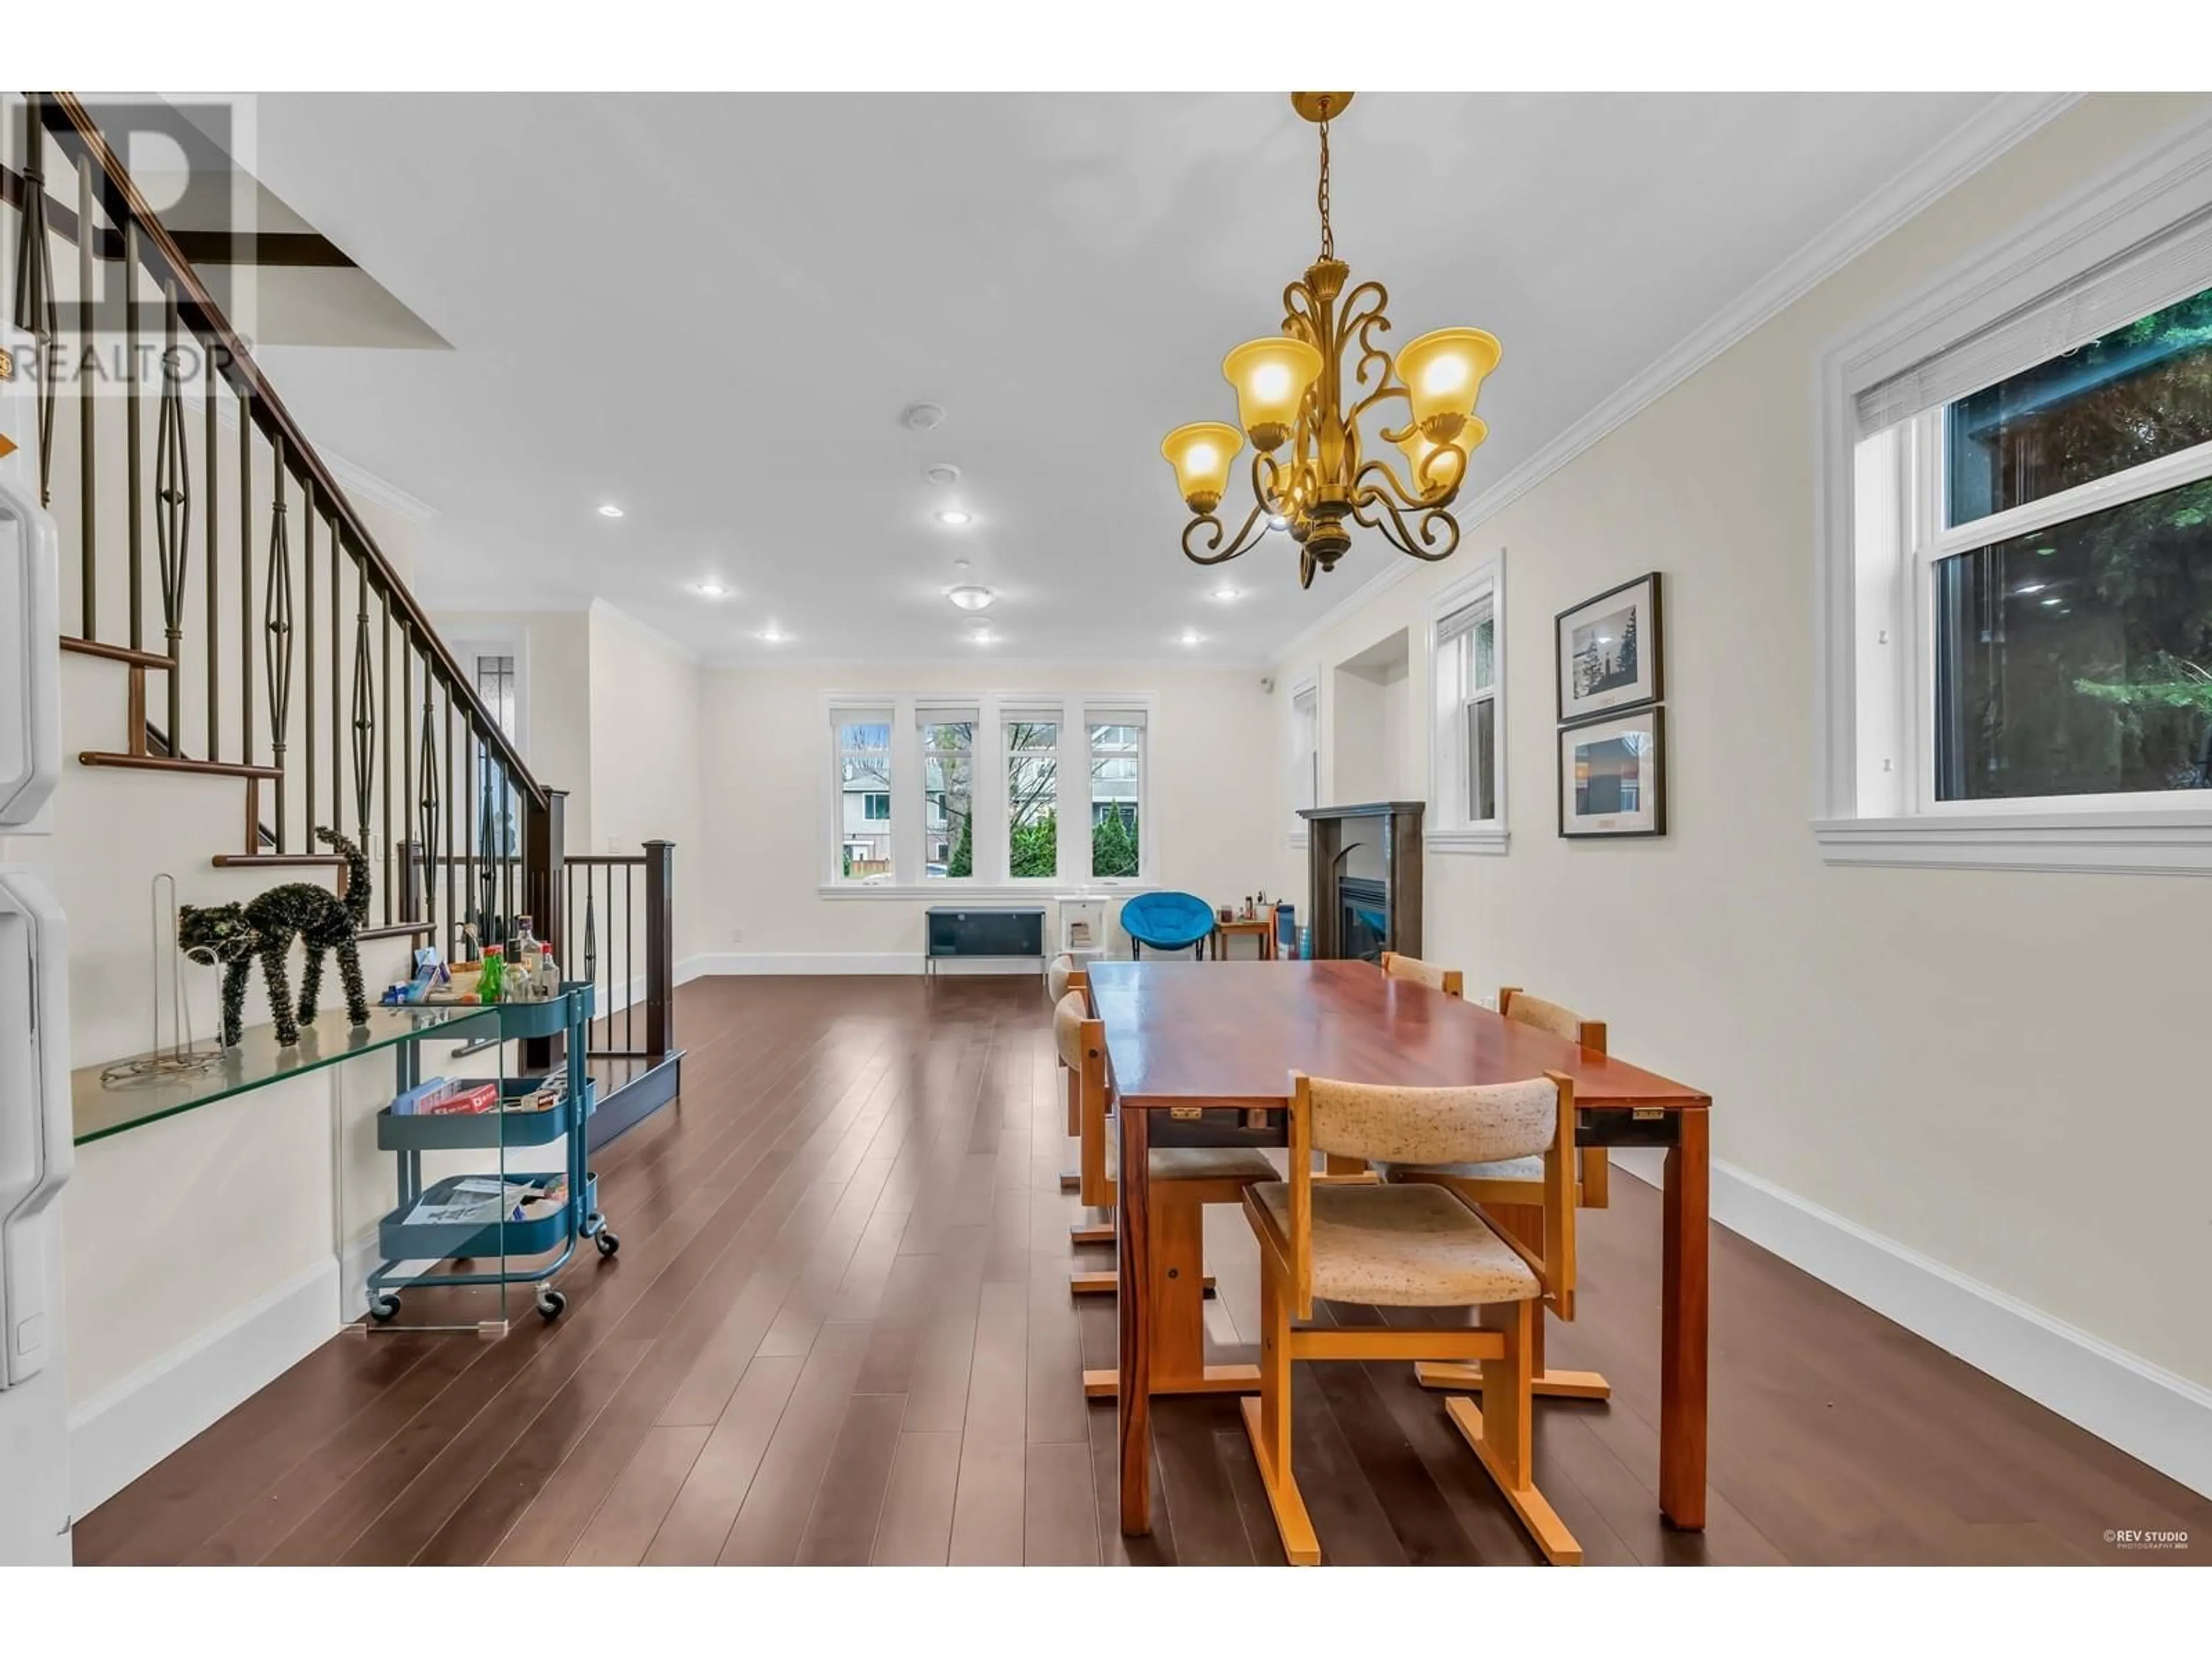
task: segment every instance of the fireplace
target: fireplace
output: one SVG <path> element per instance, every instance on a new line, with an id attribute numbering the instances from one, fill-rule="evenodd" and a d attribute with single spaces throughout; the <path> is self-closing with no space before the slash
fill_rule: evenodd
<path id="1" fill-rule="evenodd" d="M 1345 958 L 1376 962 L 1391 938 L 1388 886 L 1382 881 L 1348 877 L 1340 878 L 1338 884 L 1340 903 L 1339 956 Z"/>
<path id="2" fill-rule="evenodd" d="M 1319 957 L 1374 960 L 1385 951 L 1417 957 L 1420 952 L 1422 897 L 1422 802 L 1379 802 L 1302 811 L 1309 825 L 1313 956 Z"/>

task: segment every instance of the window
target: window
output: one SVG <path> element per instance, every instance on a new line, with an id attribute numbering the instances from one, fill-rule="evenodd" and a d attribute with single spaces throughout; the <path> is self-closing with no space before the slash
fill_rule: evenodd
<path id="1" fill-rule="evenodd" d="M 1494 557 L 1438 597 L 1431 610 L 1431 716 L 1432 828 L 1425 839 L 1435 850 L 1503 852 L 1505 844 L 1502 763 L 1501 562 Z"/>
<path id="2" fill-rule="evenodd" d="M 1015 709 L 1001 714 L 1006 759 L 1006 809 L 1008 874 L 1013 880 L 1054 877 L 1059 871 L 1059 755 L 1060 725 L 1056 710 Z"/>
<path id="3" fill-rule="evenodd" d="M 2160 180 L 2124 176 L 1824 359 L 1825 515 L 1820 842 L 1832 860 L 2098 869 L 2212 871 L 2212 191 L 2198 155 Z"/>
<path id="4" fill-rule="evenodd" d="M 1141 823 L 1145 717 L 1143 710 L 1091 708 L 1086 711 L 1089 761 L 1091 845 L 1089 874 L 1096 879 L 1129 879 L 1138 877 L 1141 862 Z"/>
<path id="5" fill-rule="evenodd" d="M 839 810 L 837 876 L 840 879 L 864 883 L 888 883 L 892 871 L 890 713 L 885 710 L 833 710 L 832 717 L 836 753 Z M 878 798 L 884 805 L 880 814 L 872 809 Z"/>
<path id="6" fill-rule="evenodd" d="M 1155 867 L 1146 760 L 1152 699 L 1143 694 L 1093 698 L 975 696 L 958 700 L 891 695 L 878 702 L 864 695 L 824 699 L 832 744 L 826 779 L 824 895 L 924 897 L 958 883 L 964 893 L 1035 892 L 1041 884 L 1142 884 Z"/>
<path id="7" fill-rule="evenodd" d="M 1290 750 L 1291 820 L 1291 833 L 1294 844 L 1304 844 L 1308 822 L 1297 813 L 1319 805 L 1320 740 L 1320 702 L 1318 670 L 1313 670 L 1292 687 L 1291 697 L 1291 738 Z"/>
<path id="8" fill-rule="evenodd" d="M 924 773 L 923 873 L 927 879 L 966 879 L 974 876 L 973 771 L 976 710 L 927 706 L 918 711 Z"/>

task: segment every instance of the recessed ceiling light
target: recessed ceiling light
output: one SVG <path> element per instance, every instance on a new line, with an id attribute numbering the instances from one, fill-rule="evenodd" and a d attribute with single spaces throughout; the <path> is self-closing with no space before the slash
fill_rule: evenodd
<path id="1" fill-rule="evenodd" d="M 1212 590 L 1212 597 L 1216 600 L 1224 603 L 1233 601 L 1242 597 L 1242 591 L 1232 585 L 1224 584 Z"/>
<path id="2" fill-rule="evenodd" d="M 901 418 L 903 424 L 910 429 L 922 431 L 935 429 L 945 422 L 946 412 L 942 406 L 929 402 L 919 402 L 909 405 L 902 411 Z"/>
<path id="3" fill-rule="evenodd" d="M 597 509 L 599 515 L 610 519 L 618 519 L 624 516 L 624 509 L 615 503 L 606 502 L 599 505 Z"/>
<path id="4" fill-rule="evenodd" d="M 924 477 L 932 484 L 940 487 L 947 487 L 957 482 L 962 474 L 959 467 L 948 462 L 931 465 L 925 469 Z"/>
<path id="5" fill-rule="evenodd" d="M 704 597 L 720 599 L 732 596 L 735 590 L 717 580 L 708 579 L 693 584 L 693 591 Z"/>
<path id="6" fill-rule="evenodd" d="M 946 597 L 957 607 L 966 611 L 979 611 L 988 608 L 996 597 L 993 589 L 979 584 L 964 583 L 950 587 L 946 592 Z"/>
<path id="7" fill-rule="evenodd" d="M 1179 637 L 1179 643 L 1188 647 L 1195 646 L 1203 642 L 1205 636 L 1194 629 L 1186 629 Z"/>
<path id="8" fill-rule="evenodd" d="M 972 644 L 988 646 L 996 642 L 996 637 L 988 628 L 979 628 L 970 631 L 967 637 Z"/>
<path id="9" fill-rule="evenodd" d="M 933 515 L 939 524 L 950 527 L 963 526 L 972 522 L 972 514 L 965 510 L 955 507 L 947 507 L 937 511 Z"/>
<path id="10" fill-rule="evenodd" d="M 2037 582 L 2025 584 L 2014 590 L 2015 596 L 2027 596 L 2044 592 L 2048 584 Z"/>
<path id="11" fill-rule="evenodd" d="M 790 637 L 774 623 L 769 623 L 757 636 L 764 642 L 774 644 L 783 642 Z"/>

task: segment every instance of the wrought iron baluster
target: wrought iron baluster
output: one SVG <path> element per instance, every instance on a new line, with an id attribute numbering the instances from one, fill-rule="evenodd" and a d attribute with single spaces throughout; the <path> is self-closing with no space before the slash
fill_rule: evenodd
<path id="1" fill-rule="evenodd" d="M 338 520 L 333 511 L 326 525 L 330 545 L 330 655 L 331 682 L 330 704 L 331 734 L 331 827 L 343 828 L 344 713 L 346 703 L 343 684 L 342 615 L 343 608 L 342 548 Z"/>
<path id="2" fill-rule="evenodd" d="M 218 434 L 217 409 L 220 382 L 214 345 L 203 343 L 206 370 L 203 433 L 203 479 L 205 491 L 204 575 L 206 635 L 205 644 L 206 728 L 205 758 L 220 762 L 220 633 Z"/>
<path id="3" fill-rule="evenodd" d="M 443 862 L 447 887 L 447 910 L 449 933 L 462 927 L 465 921 L 462 908 L 465 902 L 466 886 L 456 890 L 455 835 L 458 825 L 463 819 L 464 790 L 456 783 L 455 770 L 463 764 L 461 753 L 454 740 L 454 702 L 449 684 L 444 708 L 444 781 L 447 792 L 455 804 L 455 810 L 445 815 L 446 840 Z M 428 722 L 428 702 L 433 676 L 430 662 L 425 658 L 426 726 Z M 458 959 L 458 951 L 449 951 L 449 960 Z"/>
<path id="4" fill-rule="evenodd" d="M 237 393 L 238 452 L 239 455 L 240 647 L 241 738 L 240 759 L 249 765 L 254 762 L 254 672 L 252 643 L 256 636 L 252 610 L 254 601 L 252 451 L 254 429 L 251 396 L 242 391 Z"/>
<path id="5" fill-rule="evenodd" d="M 15 326 L 35 337 L 36 372 L 39 376 L 37 426 L 40 445 L 40 483 L 42 506 L 50 506 L 53 422 L 57 386 L 54 343 L 58 335 L 58 307 L 55 296 L 44 175 L 43 95 L 34 93 L 27 95 L 23 181 L 23 213 L 17 249 Z"/>
<path id="6" fill-rule="evenodd" d="M 190 496 L 189 459 L 181 401 L 182 358 L 178 344 L 179 320 L 173 283 L 164 283 L 165 327 L 155 471 L 155 526 L 164 634 L 171 665 L 167 675 L 167 714 L 169 753 L 180 757 L 185 752 L 181 720 L 182 624 L 189 567 Z"/>
<path id="7" fill-rule="evenodd" d="M 381 751 L 381 787 L 380 792 L 382 845 L 384 851 L 384 878 L 382 885 L 383 921 L 387 927 L 392 923 L 394 865 L 392 841 L 392 623 L 391 595 L 387 592 L 380 595 L 381 660 L 380 690 L 381 708 L 381 728 L 386 735 Z M 411 921 L 417 919 L 409 915 L 404 919 Z"/>
<path id="8" fill-rule="evenodd" d="M 583 939 L 584 980 L 596 986 L 598 981 L 599 951 L 593 880 L 594 866 L 586 867 L 586 896 Z"/>
<path id="9" fill-rule="evenodd" d="M 623 865 L 623 898 L 622 923 L 623 973 L 620 983 L 624 1002 L 624 1048 L 633 1049 L 636 1047 L 634 1032 L 634 948 L 635 908 L 631 866 L 625 861 Z"/>
<path id="10" fill-rule="evenodd" d="M 358 565 L 352 720 L 355 799 L 359 844 L 365 853 L 370 843 L 369 823 L 376 727 L 373 695 L 367 564 Z"/>
<path id="11" fill-rule="evenodd" d="M 414 677 L 415 647 L 411 627 L 404 622 L 401 625 L 401 703 L 403 727 L 399 748 L 402 772 L 399 800 L 412 804 L 416 799 L 416 769 L 418 754 L 415 722 Z M 423 840 L 418 843 L 423 860 L 421 880 L 434 899 L 435 866 L 428 861 L 435 858 L 438 850 L 434 843 Z M 435 915 L 434 904 L 429 912 L 402 916 L 401 920 L 411 921 Z M 402 807 L 403 812 L 414 810 L 411 805 Z"/>
<path id="12" fill-rule="evenodd" d="M 314 848 L 313 830 L 317 811 L 316 795 L 318 746 L 316 652 L 316 503 L 313 478 L 303 471 L 301 479 L 303 526 L 303 605 L 299 632 L 304 642 L 304 668 L 302 676 L 304 776 L 301 793 L 303 848 L 311 853 Z"/>
<path id="13" fill-rule="evenodd" d="M 293 665 L 294 611 L 285 496 L 284 443 L 281 435 L 273 441 L 275 483 L 264 615 L 265 665 L 273 765 L 279 774 L 276 781 L 276 851 L 285 852 L 287 833 L 285 760 Z"/>
<path id="14" fill-rule="evenodd" d="M 141 361 L 137 306 L 136 302 L 138 233 L 135 221 L 126 220 L 124 225 L 124 253 L 119 278 L 125 325 L 127 362 L 125 377 L 129 643 L 133 650 L 143 649 L 143 611 L 142 479 L 143 447 L 140 406 Z M 132 733 L 134 744 L 143 734 Z"/>
<path id="15" fill-rule="evenodd" d="M 434 723 L 430 682 L 425 679 L 419 762 L 422 790 L 416 806 L 425 860 L 434 859 L 441 819 L 441 800 L 438 785 L 438 752 Z M 434 865 L 427 870 L 423 885 L 428 908 L 424 920 L 434 925 L 438 917 Z"/>
<path id="16" fill-rule="evenodd" d="M 95 410 L 99 401 L 86 386 L 79 386 L 80 494 L 81 637 L 88 641 L 97 637 L 97 495 Z M 93 249 L 93 198 L 89 165 L 81 161 L 77 164 L 78 258 L 78 349 L 80 356 L 94 352 L 97 319 Z"/>

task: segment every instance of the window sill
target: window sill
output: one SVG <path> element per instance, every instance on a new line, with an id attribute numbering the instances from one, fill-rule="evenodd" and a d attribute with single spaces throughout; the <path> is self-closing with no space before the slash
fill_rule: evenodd
<path id="1" fill-rule="evenodd" d="M 1510 832 L 1501 828 L 1429 830 L 1422 836 L 1425 851 L 1449 854 L 1504 855 L 1509 850 Z"/>
<path id="2" fill-rule="evenodd" d="M 823 884 L 817 890 L 819 897 L 833 900 L 929 901 L 942 903 L 1008 904 L 1017 901 L 1039 902 L 1086 899 L 1109 900 L 1140 892 L 1160 890 L 1160 883 L 1132 879 L 1119 883 L 1062 884 L 1053 882 L 990 884 L 934 882 L 925 884 Z"/>
<path id="3" fill-rule="evenodd" d="M 1830 864 L 2200 876 L 2212 875 L 2212 811 L 1987 813 L 1888 818 L 1814 820 L 1812 826 L 1824 860 Z"/>

